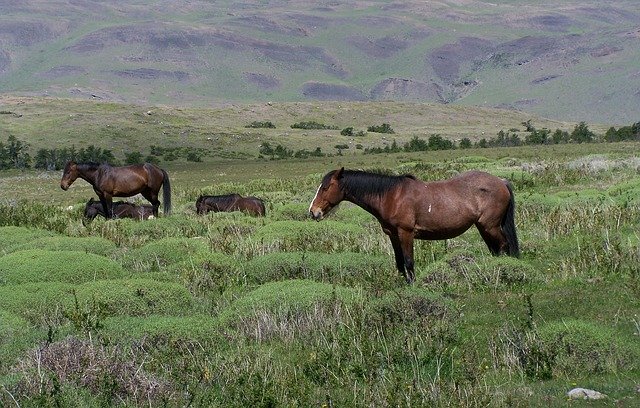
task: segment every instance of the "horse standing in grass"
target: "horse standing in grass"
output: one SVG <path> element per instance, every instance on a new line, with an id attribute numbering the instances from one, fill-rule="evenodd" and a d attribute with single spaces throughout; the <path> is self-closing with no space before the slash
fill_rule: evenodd
<path id="1" fill-rule="evenodd" d="M 87 163 L 77 163 L 70 160 L 65 167 L 60 185 L 65 192 L 77 178 L 81 178 L 90 183 L 98 196 L 108 219 L 113 218 L 112 197 L 128 197 L 140 194 L 153 205 L 153 215 L 157 217 L 160 204 L 158 197 L 161 186 L 163 193 L 164 214 L 168 215 L 171 210 L 171 193 L 169 177 L 166 171 L 150 163 L 116 167 L 107 164 Z"/>
<path id="2" fill-rule="evenodd" d="M 145 220 L 153 215 L 153 206 L 149 205 L 137 205 L 132 203 L 120 201 L 112 203 L 113 213 L 114 218 L 132 218 L 138 220 Z M 85 205 L 83 223 L 85 224 L 93 220 L 99 215 L 106 217 L 102 203 L 91 198 Z"/>
<path id="3" fill-rule="evenodd" d="M 515 204 L 513 191 L 508 181 L 481 171 L 468 171 L 446 181 L 422 182 L 411 175 L 391 176 L 361 171 L 345 170 L 341 168 L 325 175 L 309 208 L 311 217 L 319 222 L 333 208 L 343 200 L 349 201 L 361 207 L 373 215 L 380 223 L 385 234 L 389 236 L 394 252 L 397 269 L 410 284 L 414 281 L 413 239 L 440 240 L 456 237 L 475 225 L 492 254 L 497 255 L 504 253 L 515 257 L 519 257 L 519 248 L 514 219 Z"/>
<path id="4" fill-rule="evenodd" d="M 245 197 L 235 193 L 231 194 L 223 195 L 201 195 L 196 202 L 196 212 L 201 215 L 206 214 L 211 211 L 216 212 L 226 212 L 241 211 L 254 216 L 265 216 L 266 212 L 263 200 L 253 196 Z"/>

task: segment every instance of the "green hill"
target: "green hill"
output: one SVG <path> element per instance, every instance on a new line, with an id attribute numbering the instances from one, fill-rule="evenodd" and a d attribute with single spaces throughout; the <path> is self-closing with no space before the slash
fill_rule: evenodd
<path id="1" fill-rule="evenodd" d="M 490 107 L 513 108 L 560 120 L 627 124 L 637 120 L 634 110 L 626 108 L 639 102 L 637 67 L 640 57 L 637 46 L 639 14 L 635 0 L 615 0 L 603 5 L 597 0 L 491 1 L 406 1 L 400 2 L 358 1 L 307 2 L 301 1 L 192 1 L 187 4 L 152 0 L 129 2 L 92 2 L 27 0 L 0 4 L 0 90 L 11 94 L 81 98 L 135 104 L 209 107 L 222 102 L 335 100 L 340 101 L 392 101 L 468 104 Z"/>

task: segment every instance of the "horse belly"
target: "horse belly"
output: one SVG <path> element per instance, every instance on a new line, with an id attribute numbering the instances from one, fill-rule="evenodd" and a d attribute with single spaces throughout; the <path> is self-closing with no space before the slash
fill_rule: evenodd
<path id="1" fill-rule="evenodd" d="M 439 212 L 435 205 L 428 207 L 427 211 L 422 212 L 418 215 L 414 229 L 414 235 L 416 239 L 433 240 L 438 240 L 454 238 L 460 235 L 466 231 L 476 222 L 477 218 L 474 214 L 460 208 L 456 212 L 446 211 L 441 208 Z"/>

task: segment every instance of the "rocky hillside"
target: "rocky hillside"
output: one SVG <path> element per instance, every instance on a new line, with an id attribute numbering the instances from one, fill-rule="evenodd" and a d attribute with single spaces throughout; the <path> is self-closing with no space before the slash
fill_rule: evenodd
<path id="1" fill-rule="evenodd" d="M 640 97 L 640 10 L 635 0 L 552 0 L 530 1 L 521 0 L 375 1 L 309 1 L 299 0 L 174 2 L 169 0 L 105 1 L 74 0 L 11 0 L 0 2 L 0 89 L 2 93 L 75 97 L 132 103 L 207 106 L 223 102 L 329 100 L 352 101 L 391 100 L 467 104 L 523 110 L 560 120 L 628 124 L 638 120 Z"/>

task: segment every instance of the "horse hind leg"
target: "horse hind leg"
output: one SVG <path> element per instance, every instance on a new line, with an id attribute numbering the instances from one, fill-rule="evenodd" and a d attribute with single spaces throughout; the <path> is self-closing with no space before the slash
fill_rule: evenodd
<path id="1" fill-rule="evenodd" d="M 143 192 L 142 194 L 144 198 L 148 200 L 152 205 L 152 210 L 154 218 L 158 218 L 159 208 L 160 204 L 161 204 L 157 194 L 153 194 L 149 192 Z"/>
<path id="2" fill-rule="evenodd" d="M 484 241 L 492 254 L 492 255 L 496 256 L 504 253 L 508 253 L 508 242 L 500 227 L 498 226 L 491 228 L 486 228 L 480 225 L 476 225 Z"/>

